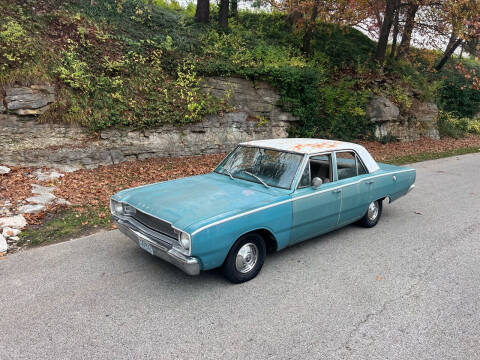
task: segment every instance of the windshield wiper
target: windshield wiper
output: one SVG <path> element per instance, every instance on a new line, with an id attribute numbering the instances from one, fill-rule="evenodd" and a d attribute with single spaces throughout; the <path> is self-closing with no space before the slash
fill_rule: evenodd
<path id="1" fill-rule="evenodd" d="M 252 174 L 252 173 L 245 170 L 240 170 L 243 172 L 255 178 L 259 181 L 267 188 L 271 187 L 270 186 L 264 182 L 261 178 L 254 174 Z"/>
<path id="2" fill-rule="evenodd" d="M 234 178 L 230 171 L 228 169 L 224 168 L 221 170 L 224 170 L 231 179 L 234 180 Z"/>

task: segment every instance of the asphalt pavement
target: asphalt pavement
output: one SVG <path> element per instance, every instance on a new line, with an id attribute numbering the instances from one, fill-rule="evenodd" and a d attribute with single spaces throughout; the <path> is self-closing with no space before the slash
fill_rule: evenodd
<path id="1" fill-rule="evenodd" d="M 416 189 L 405 197 L 391 204 L 385 204 L 382 217 L 377 227 L 366 229 L 353 225 L 268 256 L 261 272 L 255 280 L 234 286 L 224 280 L 219 271 L 208 271 L 194 278 L 143 251 L 117 231 L 104 232 L 76 240 L 17 253 L 0 262 L 0 359 L 383 359 L 480 359 L 480 153 L 414 164 L 417 171 Z"/>

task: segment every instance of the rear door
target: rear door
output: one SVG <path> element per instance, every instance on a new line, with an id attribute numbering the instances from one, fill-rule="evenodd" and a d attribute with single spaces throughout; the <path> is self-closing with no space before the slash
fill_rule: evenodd
<path id="1" fill-rule="evenodd" d="M 340 151 L 335 153 L 336 161 L 337 186 L 342 186 L 341 191 L 341 201 L 339 221 L 339 226 L 352 222 L 362 217 L 365 213 L 371 200 L 375 184 L 367 172 L 365 167 L 358 156 L 354 151 Z"/>

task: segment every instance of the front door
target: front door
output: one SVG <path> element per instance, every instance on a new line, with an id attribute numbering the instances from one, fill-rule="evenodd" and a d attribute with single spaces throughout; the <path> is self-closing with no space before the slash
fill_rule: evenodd
<path id="1" fill-rule="evenodd" d="M 319 235 L 327 232 L 333 229 L 337 226 L 340 209 L 341 191 L 335 189 L 337 185 L 333 180 L 332 159 L 330 154 L 312 156 L 307 164 L 297 189 L 292 196 L 292 205 L 293 217 L 290 243 L 293 244 Z M 313 177 L 320 177 L 324 183 L 316 189 L 311 186 Z"/>

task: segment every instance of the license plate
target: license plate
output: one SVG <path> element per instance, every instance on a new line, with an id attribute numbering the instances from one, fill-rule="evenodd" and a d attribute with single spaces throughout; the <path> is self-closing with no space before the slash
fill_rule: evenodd
<path id="1" fill-rule="evenodd" d="M 139 246 L 143 249 L 149 253 L 153 255 L 153 249 L 151 245 L 147 242 L 145 240 L 139 239 Z"/>

